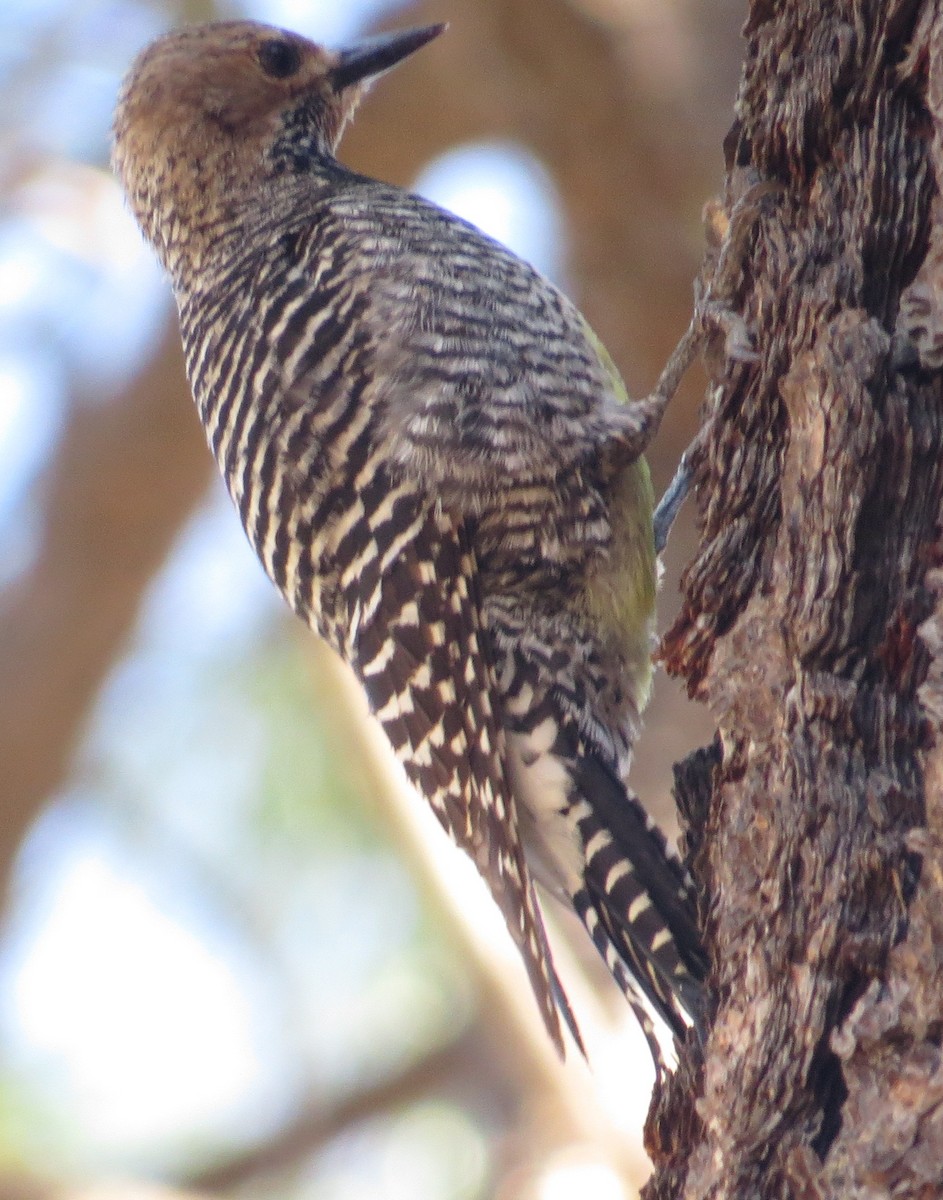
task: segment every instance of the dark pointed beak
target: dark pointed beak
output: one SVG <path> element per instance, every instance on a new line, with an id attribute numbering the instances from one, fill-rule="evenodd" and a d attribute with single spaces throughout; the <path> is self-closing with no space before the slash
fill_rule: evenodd
<path id="1" fill-rule="evenodd" d="M 355 83 L 370 79 L 386 71 L 439 35 L 446 29 L 446 24 L 437 24 L 367 39 L 339 52 L 339 61 L 330 74 L 335 91 L 339 92 Z"/>

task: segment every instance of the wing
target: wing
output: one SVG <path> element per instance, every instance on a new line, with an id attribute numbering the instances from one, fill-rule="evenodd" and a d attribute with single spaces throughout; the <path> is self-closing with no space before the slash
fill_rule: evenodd
<path id="1" fill-rule="evenodd" d="M 583 493 L 582 472 L 599 470 L 609 456 L 616 468 L 638 456 L 640 421 L 613 363 L 575 306 L 537 271 L 470 225 L 422 200 L 373 184 L 335 204 L 332 215 L 344 217 L 347 232 L 361 220 L 371 248 L 369 293 L 372 325 L 381 332 L 375 346 L 376 378 L 381 382 L 379 432 L 392 460 L 448 503 L 454 496 L 465 508 L 476 495 L 490 501 L 512 489 L 542 490 L 568 504 L 568 489 Z"/>
<path id="2" fill-rule="evenodd" d="M 473 859 L 501 909 L 521 953 L 545 1024 L 559 1049 L 563 1050 L 560 1013 L 580 1042 L 557 979 L 518 833 L 515 803 L 505 776 L 504 735 L 495 712 L 497 694 L 492 668 L 482 635 L 475 561 L 462 525 L 446 512 L 425 503 L 414 492 L 378 474 L 366 485 L 361 499 L 372 517 L 359 534 L 375 546 L 347 546 L 344 558 L 364 564 L 351 589 L 350 660 L 365 688 L 371 705 L 414 786 L 424 796 L 447 832 Z"/>

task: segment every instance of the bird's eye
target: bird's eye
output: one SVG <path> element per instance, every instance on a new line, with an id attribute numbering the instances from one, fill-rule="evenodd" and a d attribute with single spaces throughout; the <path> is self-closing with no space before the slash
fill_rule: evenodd
<path id="1" fill-rule="evenodd" d="M 264 72 L 275 78 L 285 79 L 297 72 L 301 64 L 301 53 L 299 47 L 290 41 L 275 39 L 264 42 L 260 47 L 258 53 L 258 60 Z"/>

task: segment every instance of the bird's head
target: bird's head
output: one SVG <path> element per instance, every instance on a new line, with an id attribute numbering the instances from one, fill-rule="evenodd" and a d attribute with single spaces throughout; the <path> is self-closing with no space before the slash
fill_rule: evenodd
<path id="1" fill-rule="evenodd" d="M 293 33 L 248 21 L 233 21 L 187 27 L 171 32 L 148 46 L 135 60 L 122 85 L 114 122 L 113 162 L 141 228 L 162 255 L 181 215 L 181 198 L 210 219 L 229 201 L 236 202 L 241 187 L 258 188 L 261 178 L 306 169 L 334 152 L 344 126 L 369 82 L 438 35 L 445 26 L 436 25 L 380 36 L 341 50 L 329 50 Z"/>

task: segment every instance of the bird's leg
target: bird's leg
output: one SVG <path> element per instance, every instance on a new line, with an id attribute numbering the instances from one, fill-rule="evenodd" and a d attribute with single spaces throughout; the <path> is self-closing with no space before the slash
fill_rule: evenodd
<path id="1" fill-rule="evenodd" d="M 689 324 L 668 360 L 653 390 L 644 398 L 628 406 L 625 416 L 627 427 L 622 436 L 622 446 L 633 458 L 644 452 L 657 432 L 667 406 L 674 397 L 684 376 L 710 336 L 719 333 L 723 335 L 725 353 L 731 360 L 748 363 L 758 359 L 747 323 L 732 307 L 737 278 L 755 225 L 769 197 L 778 195 L 777 185 L 763 183 L 752 186 L 736 204 L 728 219 L 718 205 L 706 214 L 709 236 L 718 246 L 707 276 L 704 272 L 696 281 L 694 310 Z M 684 455 L 672 483 L 658 507 L 664 539 L 690 487 L 690 459 L 697 437 Z"/>
<path id="2" fill-rule="evenodd" d="M 628 440 L 633 459 L 643 452 L 656 433 L 667 406 L 674 397 L 683 378 L 701 349 L 705 336 L 703 308 L 697 304 L 691 321 L 672 353 L 653 390 L 648 396 L 630 406 L 632 432 Z M 660 553 L 666 543 L 668 534 L 675 518 L 689 491 L 692 477 L 689 462 L 695 443 L 693 442 L 685 452 L 669 487 L 656 509 L 653 519 L 656 552 Z"/>
<path id="3" fill-rule="evenodd" d="M 743 319 L 709 296 L 697 300 L 692 321 L 662 374 L 652 397 L 661 397 L 663 388 L 670 387 L 676 389 L 685 371 L 708 337 L 717 332 L 724 334 L 725 351 L 728 358 L 739 362 L 753 362 L 757 359 L 748 330 Z M 664 550 L 671 528 L 693 485 L 693 462 L 706 441 L 713 420 L 712 416 L 707 418 L 683 453 L 675 472 L 652 516 L 656 554 Z M 682 353 L 688 356 L 684 366 L 678 371 Z M 665 401 L 670 400 L 672 391 Z"/>
<path id="4" fill-rule="evenodd" d="M 682 380 L 701 348 L 704 336 L 704 327 L 700 311 L 696 308 L 689 324 L 662 371 L 654 389 L 648 396 L 632 404 L 628 410 L 633 426 L 633 456 L 643 453 L 655 435 L 668 405 L 674 397 Z"/>
<path id="5" fill-rule="evenodd" d="M 695 285 L 695 311 L 687 331 L 670 359 L 650 399 L 663 400 L 664 408 L 694 356 L 712 335 L 722 335 L 725 358 L 729 361 L 750 364 L 759 359 L 747 321 L 732 306 L 745 256 L 752 241 L 755 226 L 771 197 L 775 198 L 780 190 L 777 185 L 761 182 L 753 184 L 737 202 L 728 218 L 718 205 L 709 207 L 705 214 L 709 241 L 714 241 L 717 248 L 716 261 L 707 286 L 701 278 Z M 713 418 L 709 416 L 683 454 L 670 484 L 655 509 L 653 523 L 656 552 L 662 553 L 674 521 L 691 488 L 693 481 L 693 462 L 707 439 Z"/>
<path id="6" fill-rule="evenodd" d="M 697 437 L 683 453 L 670 483 L 653 513 L 653 528 L 655 552 L 660 555 L 666 546 L 668 536 L 679 511 L 689 493 L 693 479 L 693 473 L 690 464 L 690 457 L 698 439 Z"/>

